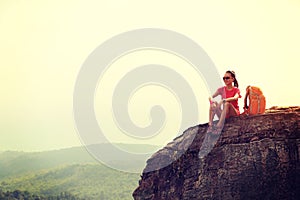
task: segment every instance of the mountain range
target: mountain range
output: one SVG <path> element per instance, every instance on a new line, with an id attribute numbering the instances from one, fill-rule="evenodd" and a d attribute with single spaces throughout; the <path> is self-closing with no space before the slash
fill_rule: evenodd
<path id="1" fill-rule="evenodd" d="M 139 174 L 122 172 L 108 167 L 100 162 L 90 155 L 84 147 L 74 147 L 72 148 L 40 152 L 26 152 L 10 151 L 0 152 L 0 190 L 5 191 L 13 191 L 17 190 L 29 192 L 33 194 L 45 196 L 58 196 L 63 193 L 67 193 L 79 199 L 132 199 L 132 191 L 138 186 Z M 99 148 L 101 152 L 108 156 L 115 165 L 143 168 L 146 158 L 144 160 L 129 162 L 131 158 L 126 158 L 119 160 L 117 155 L 110 151 L 109 145 L 105 144 L 96 144 L 95 147 Z M 157 149 L 157 146 L 148 145 L 126 144 L 118 144 L 122 147 L 133 150 L 146 149 L 150 150 Z"/>

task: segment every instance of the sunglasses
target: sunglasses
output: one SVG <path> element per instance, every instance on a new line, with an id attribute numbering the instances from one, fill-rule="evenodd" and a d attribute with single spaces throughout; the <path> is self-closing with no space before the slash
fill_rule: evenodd
<path id="1" fill-rule="evenodd" d="M 231 79 L 231 77 L 223 77 L 223 80 L 227 80 Z"/>

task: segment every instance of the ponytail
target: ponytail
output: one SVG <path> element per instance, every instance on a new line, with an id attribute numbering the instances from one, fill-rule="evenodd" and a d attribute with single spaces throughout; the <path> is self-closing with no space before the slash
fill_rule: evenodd
<path id="1" fill-rule="evenodd" d="M 226 72 L 226 73 L 230 73 L 231 75 L 234 79 L 234 86 L 238 88 L 239 85 L 237 80 L 236 77 L 235 72 L 230 70 L 229 70 L 227 71 Z"/>

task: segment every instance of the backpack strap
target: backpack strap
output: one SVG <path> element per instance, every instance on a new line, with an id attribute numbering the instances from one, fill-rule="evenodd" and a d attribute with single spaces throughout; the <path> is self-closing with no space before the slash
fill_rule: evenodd
<path id="1" fill-rule="evenodd" d="M 251 87 L 250 85 L 248 86 L 247 86 L 246 90 L 246 94 L 244 100 L 244 108 L 243 106 L 244 110 L 247 110 L 249 107 L 247 102 L 249 95 Z"/>
<path id="2" fill-rule="evenodd" d="M 247 103 L 251 87 L 250 85 L 248 86 L 247 86 L 246 90 L 246 94 L 244 100 L 244 108 L 243 106 L 244 112 L 240 114 L 243 115 L 249 115 L 249 108 L 248 103 Z"/>

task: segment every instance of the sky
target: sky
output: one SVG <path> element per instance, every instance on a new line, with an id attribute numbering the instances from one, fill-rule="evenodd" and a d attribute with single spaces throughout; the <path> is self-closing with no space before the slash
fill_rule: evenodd
<path id="1" fill-rule="evenodd" d="M 204 50 L 214 63 L 221 77 L 228 68 L 236 72 L 243 96 L 247 85 L 256 85 L 261 87 L 267 99 L 267 107 L 276 106 L 290 106 L 299 105 L 300 99 L 298 85 L 300 41 L 300 2 L 296 0 L 287 0 L 243 1 L 237 0 L 217 1 L 191 0 L 187 1 L 107 0 L 94 1 L 72 0 L 53 1 L 23 0 L 1 0 L 0 5 L 0 89 L 1 93 L 0 114 L 0 150 L 40 151 L 84 145 L 74 122 L 73 107 L 73 94 L 76 81 L 83 64 L 90 54 L 101 44 L 116 35 L 133 30 L 147 28 L 166 29 L 182 34 L 196 42 Z M 163 128 L 166 130 L 149 139 L 134 138 L 122 133 L 116 133 L 118 128 L 111 117 L 109 98 L 102 101 L 101 91 L 109 92 L 114 89 L 115 82 L 128 72 L 120 70 L 120 66 L 137 66 L 154 63 L 175 66 L 176 70 L 191 84 L 201 108 L 198 123 L 207 123 L 207 100 L 209 93 L 203 86 L 202 80 L 197 80 L 193 71 L 184 67 L 187 63 L 174 54 L 158 50 L 142 50 L 131 53 L 116 60 L 101 81 L 108 87 L 102 90 L 98 86 L 95 95 L 95 112 L 100 125 L 104 127 L 110 142 L 146 143 L 163 145 L 172 140 L 177 135 L 181 111 L 176 94 L 165 92 L 163 88 L 156 85 L 145 86 L 143 92 L 133 95 L 128 105 L 130 115 L 135 123 L 144 126 L 152 122 L 148 114 L 153 101 L 157 104 L 164 104 L 167 120 Z M 157 95 L 161 98 L 151 98 Z"/>

